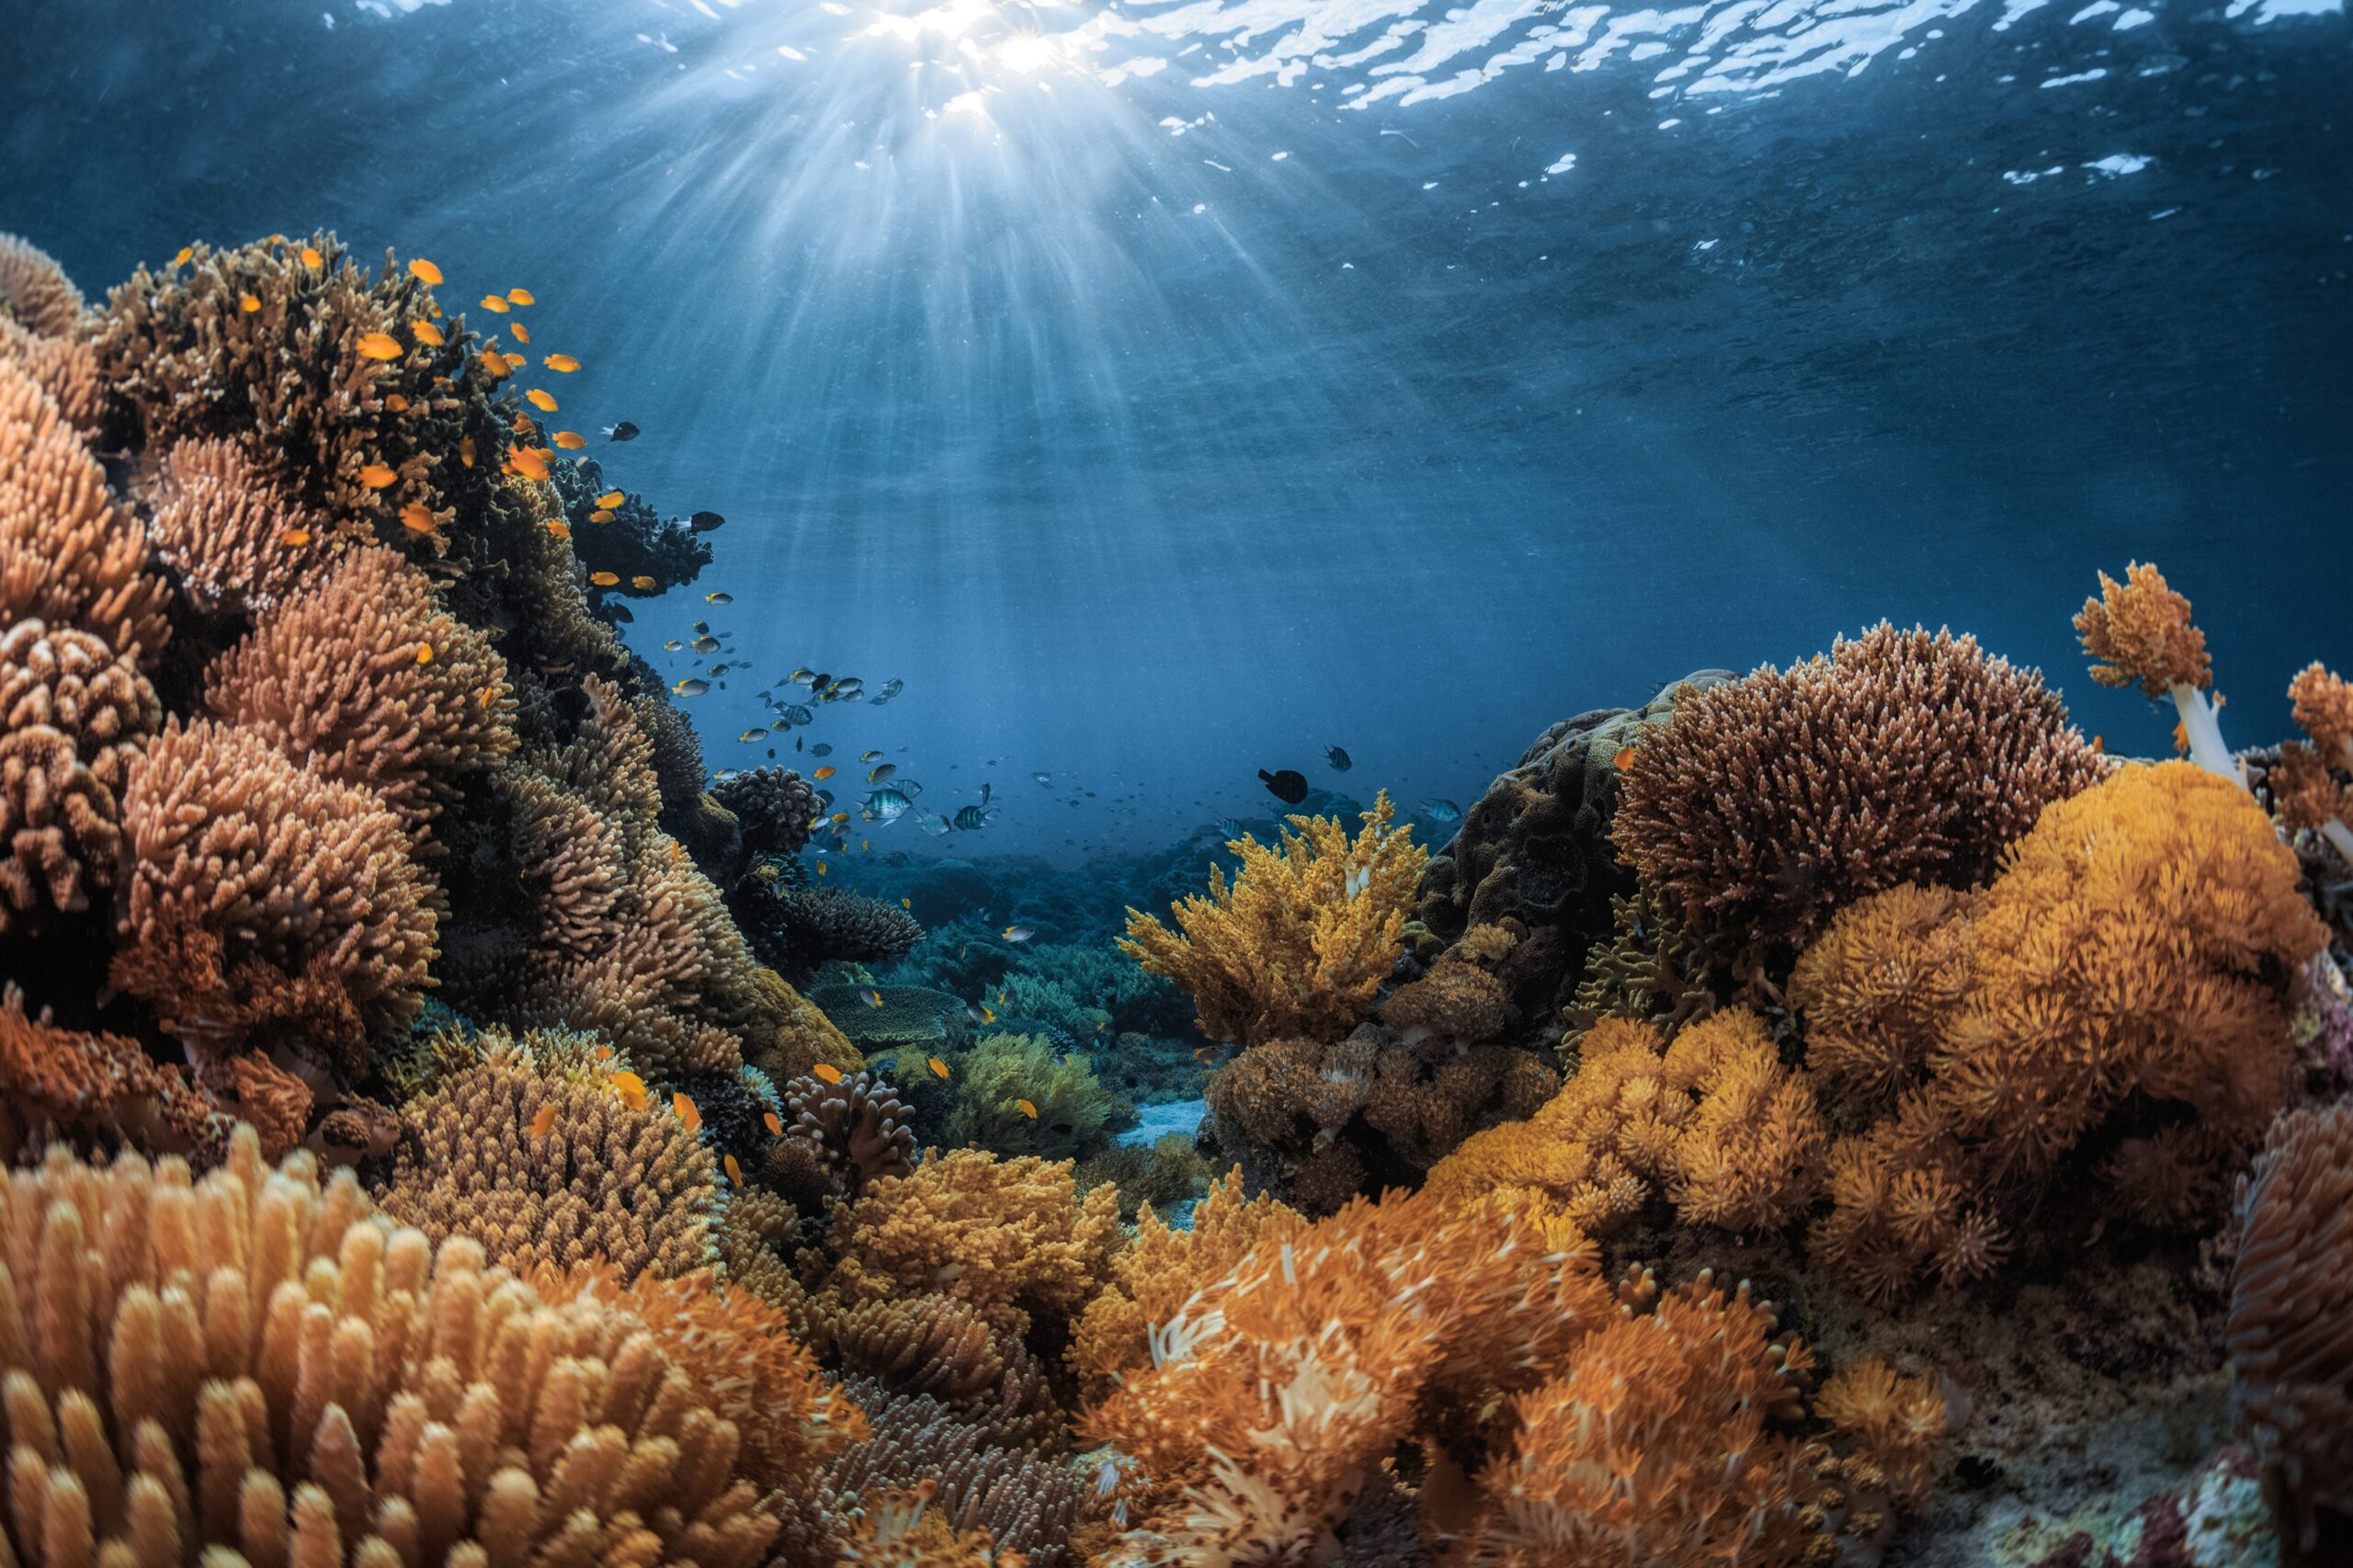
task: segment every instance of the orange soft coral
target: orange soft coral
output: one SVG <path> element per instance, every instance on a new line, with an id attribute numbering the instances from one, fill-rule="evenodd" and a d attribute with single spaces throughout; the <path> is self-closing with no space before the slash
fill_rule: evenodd
<path id="1" fill-rule="evenodd" d="M 1212 1039 L 1248 1045 L 1289 1035 L 1336 1039 L 1362 1019 L 1400 954 L 1405 915 L 1427 855 L 1410 841 L 1411 827 L 1391 827 L 1393 808 L 1383 791 L 1352 843 L 1338 819 L 1292 816 L 1278 847 L 1245 837 L 1228 845 L 1243 860 L 1230 885 L 1220 868 L 1212 868 L 1207 895 L 1188 895 L 1175 906 L 1177 931 L 1132 908 L 1120 949 L 1153 972 L 1167 976 L 1192 995 L 1202 1031 Z"/>
<path id="2" fill-rule="evenodd" d="M 2154 563 L 2131 562 L 2123 584 L 2100 574 L 2100 597 L 2087 599 L 2074 621 L 2084 650 L 2094 660 L 2089 672 L 2099 685 L 2120 687 L 2136 685 L 2150 698 L 2171 697 L 2182 725 L 2178 740 L 2197 765 L 2223 778 L 2237 779 L 2240 773 L 2220 733 L 2216 705 L 2207 699 L 2212 669 L 2202 634 L 2190 619 L 2191 602 L 2172 589 Z"/>
<path id="3" fill-rule="evenodd" d="M 486 768 L 514 747 L 513 702 L 505 664 L 482 633 L 460 623 L 442 607 L 426 575 L 391 550 L 371 546 L 346 553 L 316 582 L 267 616 L 248 638 L 215 660 L 208 673 L 206 700 L 213 714 L 255 732 L 321 777 L 369 788 L 415 827 L 437 816 L 460 775 Z"/>
<path id="4" fill-rule="evenodd" d="M 2291 827 L 2313 829 L 2322 835 L 2348 864 L 2353 864 L 2353 788 L 2336 778 L 2338 770 L 2353 770 L 2353 686 L 2315 662 L 2295 676 L 2289 687 L 2295 722 L 2309 734 L 2313 744 L 2287 744 L 2281 747 L 2279 761 L 2271 771 L 2269 781 L 2281 819 Z"/>
<path id="5" fill-rule="evenodd" d="M 1906 885 L 1868 898 L 1838 913 L 1824 934 L 1801 956 L 1789 986 L 1790 1003 L 1806 1017 L 1806 1068 L 1829 1088 L 1863 1104 L 1885 1103 L 1923 1077 L 1931 1045 L 1963 997 L 1974 974 L 1967 916 L 1971 897 L 1946 888 Z"/>

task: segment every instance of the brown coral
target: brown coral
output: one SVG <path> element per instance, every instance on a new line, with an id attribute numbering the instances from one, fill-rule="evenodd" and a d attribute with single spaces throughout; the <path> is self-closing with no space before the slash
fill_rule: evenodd
<path id="1" fill-rule="evenodd" d="M 1968 887 L 1990 872 L 2002 846 L 2031 827 L 2043 807 L 2097 781 L 2108 766 L 2067 722 L 2063 706 L 2036 674 L 1984 653 L 1972 638 L 1881 625 L 1784 673 L 1768 666 L 1678 702 L 1672 720 L 1645 737 L 1631 758 L 1612 833 L 1625 860 L 1671 897 L 1678 913 L 1735 979 L 1768 986 L 1838 908 L 1870 892 L 1916 880 Z"/>
<path id="2" fill-rule="evenodd" d="M 1086 1482 L 1077 1471 L 1031 1451 L 993 1443 L 986 1433 L 936 1400 L 919 1394 L 890 1393 L 870 1383 L 852 1383 L 851 1392 L 870 1412 L 874 1439 L 835 1462 L 825 1481 L 829 1491 L 858 1498 L 919 1483 L 930 1483 L 944 1522 L 955 1531 L 985 1529 L 1001 1562 L 1019 1552 L 1030 1568 L 1063 1568 L 1072 1561 L 1065 1543 L 1086 1494 Z M 842 1561 L 869 1561 L 852 1553 Z"/>
<path id="3" fill-rule="evenodd" d="M 1802 955 L 1789 984 L 1790 1004 L 1806 1018 L 1806 1066 L 1830 1087 L 1864 1103 L 1885 1103 L 1921 1079 L 1938 1032 L 1956 1011 L 1975 975 L 1967 917 L 1972 900 L 1948 888 L 1907 885 L 1886 891 L 1839 912 L 1823 936 Z"/>
<path id="4" fill-rule="evenodd" d="M 669 1110 L 599 1065 L 574 1073 L 536 1057 L 533 1036 L 485 1035 L 477 1066 L 451 1075 L 403 1108 L 404 1140 L 391 1182 L 379 1198 L 386 1212 L 437 1240 L 461 1233 L 478 1239 L 502 1266 L 526 1271 L 546 1265 L 561 1270 L 599 1260 L 611 1263 L 625 1284 L 648 1272 L 664 1277 L 682 1275 L 710 1262 L 710 1229 L 717 1215 L 713 1157 Z"/>
<path id="5" fill-rule="evenodd" d="M 2087 599 L 2074 622 L 2085 650 L 2095 661 L 2090 672 L 2097 684 L 2117 688 L 2136 684 L 2152 699 L 2166 697 L 2176 686 L 2202 689 L 2211 683 L 2211 665 L 2202 633 L 2190 620 L 2190 601 L 2172 589 L 2154 563 L 2131 562 L 2122 584 L 2100 573 L 2100 597 Z"/>
<path id="6" fill-rule="evenodd" d="M 1248 836 L 1228 845 L 1243 860 L 1230 886 L 1221 868 L 1212 868 L 1206 895 L 1188 895 L 1175 905 L 1176 930 L 1132 908 L 1120 949 L 1153 972 L 1167 976 L 1192 995 L 1202 1031 L 1211 1039 L 1249 1044 L 1287 1036 L 1337 1037 L 1361 1020 L 1401 951 L 1405 910 L 1427 855 L 1410 841 L 1411 826 L 1392 828 L 1393 809 L 1383 791 L 1353 842 L 1338 819 L 1292 816 L 1278 846 L 1263 846 Z"/>
<path id="7" fill-rule="evenodd" d="M 318 777 L 286 758 L 256 733 L 204 720 L 183 726 L 176 719 L 131 767 L 120 806 L 132 864 L 112 975 L 117 985 L 151 1002 L 167 1027 L 193 1048 L 211 1053 L 280 1042 L 323 1054 L 347 1083 L 364 1074 L 363 1044 L 370 1032 L 407 1022 L 418 1007 L 438 923 L 435 898 L 414 861 L 403 823 L 370 792 Z"/>
<path id="8" fill-rule="evenodd" d="M 0 631 L 0 933 L 35 924 L 45 912 L 86 909 L 91 891 L 113 887 L 120 846 L 119 803 L 132 761 L 161 719 L 156 696 L 134 665 L 92 634 L 27 618 Z"/>
<path id="9" fill-rule="evenodd" d="M 10 363 L 41 388 L 56 403 L 65 421 L 86 439 L 97 439 L 107 425 L 111 410 L 111 391 L 104 381 L 94 346 L 80 337 L 46 336 L 31 331 L 0 315 L 0 360 Z"/>
<path id="10" fill-rule="evenodd" d="M 37 1018 L 25 1015 L 22 992 L 11 983 L 0 996 L 0 1081 L 8 1086 L 0 1099 L 0 1158 L 9 1159 L 63 1138 L 100 1147 L 124 1143 L 152 1153 L 217 1155 L 228 1128 L 213 1116 L 211 1105 L 174 1070 L 152 1062 L 136 1040 L 108 1033 L 70 1030 L 54 1027 L 46 1010 Z"/>
<path id="11" fill-rule="evenodd" d="M 2241 1236 L 2232 1272 L 2228 1329 L 2234 1414 L 2253 1437 L 2289 1528 L 2306 1551 L 2312 1550 L 2328 1515 L 2340 1533 L 2353 1527 L 2353 1108 L 2340 1106 L 2325 1110 L 2301 1110 L 2279 1119 L 2239 1193 Z"/>
<path id="12" fill-rule="evenodd" d="M 21 369 L 0 358 L 0 625 L 31 619 L 91 633 L 142 667 L 151 665 L 169 637 L 165 584 L 147 571 L 148 544 L 138 518 L 113 500 L 99 465 L 63 417 L 56 403 Z"/>
<path id="13" fill-rule="evenodd" d="M 831 1085 L 812 1074 L 779 1085 L 790 1119 L 786 1136 L 806 1142 L 839 1194 L 855 1199 L 874 1178 L 911 1175 L 916 1147 L 908 1112 L 892 1085 L 863 1069 L 848 1078 Z"/>
<path id="14" fill-rule="evenodd" d="M 156 464 L 149 513 L 149 533 L 158 558 L 175 570 L 179 592 L 194 608 L 208 613 L 247 613 L 270 609 L 320 573 L 352 533 L 294 501 L 252 462 L 240 445 L 224 439 L 194 439 L 170 446 Z"/>
<path id="15" fill-rule="evenodd" d="M 513 747 L 512 699 L 504 664 L 484 636 L 444 610 L 425 575 L 391 550 L 371 546 L 347 553 L 316 583 L 288 601 L 210 667 L 205 701 L 215 715 L 255 732 L 320 777 L 371 789 L 415 827 L 437 815 L 460 774 L 485 769 Z"/>
<path id="16" fill-rule="evenodd" d="M 2353 685 L 2315 662 L 2294 676 L 2288 688 L 2294 722 L 2312 737 L 2315 744 L 2339 766 L 2353 764 Z"/>
<path id="17" fill-rule="evenodd" d="M 0 233 L 0 320 L 12 319 L 32 333 L 48 337 L 68 337 L 79 328 L 84 309 L 83 296 L 55 260 L 20 236 Z"/>
<path id="18" fill-rule="evenodd" d="M 633 1317 L 586 1299 L 552 1309 L 460 1239 L 432 1254 L 421 1234 L 385 1225 L 347 1175 L 322 1187 L 307 1156 L 270 1172 L 244 1134 L 224 1168 L 192 1185 L 185 1165 L 125 1160 L 97 1171 L 58 1153 L 0 1188 L 12 1288 L 0 1307 L 0 1342 L 11 1346 L 5 1392 L 13 1451 L 6 1510 L 10 1560 L 29 1562 L 469 1563 L 632 1562 L 755 1568 L 778 1526 L 737 1466 L 738 1429 L 700 1408 L 689 1381 Z"/>

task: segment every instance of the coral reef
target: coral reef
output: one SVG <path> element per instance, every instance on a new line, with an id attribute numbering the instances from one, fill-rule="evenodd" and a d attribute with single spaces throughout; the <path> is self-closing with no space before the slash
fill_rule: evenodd
<path id="1" fill-rule="evenodd" d="M 590 572 L 610 572 L 618 581 L 608 592 L 649 598 L 691 583 L 712 560 L 711 544 L 675 517 L 666 519 L 641 496 L 625 494 L 620 506 L 599 507 L 597 500 L 613 488 L 597 460 L 584 459 L 550 464 L 550 480 L 560 496 L 577 557 Z M 652 586 L 640 585 L 639 578 L 653 578 Z"/>
<path id="2" fill-rule="evenodd" d="M 161 453 L 149 489 L 148 529 L 157 560 L 171 569 L 176 592 L 192 608 L 203 614 L 244 617 L 266 613 L 313 577 L 338 545 L 353 544 L 358 532 L 298 504 L 256 467 L 238 443 L 218 438 L 179 441 Z"/>
<path id="3" fill-rule="evenodd" d="M 1352 841 L 1337 819 L 1295 816 L 1277 846 L 1245 837 L 1230 845 L 1243 861 L 1230 885 L 1221 869 L 1212 868 L 1206 895 L 1188 896 L 1174 910 L 1176 930 L 1132 908 L 1121 949 L 1152 971 L 1169 977 L 1191 995 L 1205 1036 L 1246 1046 L 1291 1035 L 1337 1036 L 1361 1020 L 1401 951 L 1405 908 L 1427 856 L 1410 841 L 1411 827 L 1391 827 L 1393 809 L 1383 793 Z"/>
<path id="4" fill-rule="evenodd" d="M 560 1036 L 545 1058 L 535 1050 L 547 1037 L 491 1034 L 482 1039 L 476 1066 L 452 1074 L 401 1109 L 402 1141 L 392 1178 L 379 1197 L 385 1212 L 437 1241 L 461 1234 L 479 1242 L 500 1266 L 524 1273 L 545 1265 L 563 1271 L 597 1261 L 612 1265 L 624 1285 L 645 1274 L 680 1276 L 712 1261 L 709 1232 L 717 1218 L 713 1157 L 666 1106 L 654 1106 L 631 1075 L 567 1062 Z"/>
<path id="5" fill-rule="evenodd" d="M 793 856 L 808 842 L 813 824 L 824 814 L 814 786 L 796 771 L 776 767 L 722 773 L 710 785 L 711 799 L 738 819 L 746 853 L 755 858 Z"/>
<path id="6" fill-rule="evenodd" d="M 976 1145 L 1007 1155 L 1036 1155 L 1051 1160 L 1084 1159 L 1102 1152 L 1117 1131 L 1134 1122 L 1134 1106 L 1104 1089 L 1091 1063 L 1075 1055 L 1057 1056 L 1049 1043 L 1031 1035 L 989 1033 L 950 1063 L 957 1097 L 945 1129 L 950 1143 Z"/>
<path id="7" fill-rule="evenodd" d="M 1785 672 L 1769 666 L 1679 700 L 1667 722 L 1643 736 L 1627 763 L 1611 834 L 1620 855 L 1637 874 L 1661 889 L 1720 967 L 1742 983 L 1769 986 L 1838 908 L 1869 892 L 1915 880 L 1966 888 L 1990 873 L 2003 846 L 2032 826 L 2043 807 L 2097 781 L 2108 767 L 2067 722 L 2061 703 L 2035 674 L 1984 653 L 1972 638 L 1879 626 Z"/>
<path id="8" fill-rule="evenodd" d="M 853 1382 L 850 1392 L 868 1408 L 876 1437 L 833 1464 L 824 1480 L 831 1492 L 859 1496 L 922 1483 L 948 1528 L 960 1532 L 985 1530 L 987 1545 L 946 1561 L 960 1562 L 1004 1562 L 1016 1552 L 1029 1568 L 1066 1568 L 1071 1559 L 1063 1546 L 1086 1496 L 1087 1483 L 1078 1472 L 1025 1449 L 993 1443 L 987 1431 L 958 1418 L 949 1407 L 923 1394 L 884 1392 L 876 1384 Z M 866 1562 L 874 1558 L 851 1552 L 839 1561 Z"/>
<path id="9" fill-rule="evenodd" d="M 0 1100 L 0 1158 L 9 1161 L 63 1140 L 101 1147 L 125 1143 L 150 1153 L 215 1154 L 227 1139 L 228 1124 L 176 1071 L 151 1062 L 137 1041 L 117 1035 L 59 1029 L 47 1016 L 28 1017 L 21 991 L 11 982 L 0 998 L 0 1080 L 9 1090 Z"/>
<path id="10" fill-rule="evenodd" d="M 53 258 L 23 238 L 0 233 L 0 317 L 20 324 L 33 334 L 47 337 L 67 337 L 80 327 L 85 306 L 82 294 Z"/>
<path id="11" fill-rule="evenodd" d="M 869 1182 L 881 1177 L 910 1176 L 914 1169 L 915 1141 L 906 1122 L 906 1110 L 891 1084 L 862 1069 L 852 1076 L 833 1083 L 813 1075 L 790 1080 L 779 1087 L 785 1104 L 786 1135 L 807 1145 L 827 1177 L 832 1194 L 855 1199 L 863 1193 Z"/>
<path id="12" fill-rule="evenodd" d="M 134 665 L 92 634 L 27 617 L 0 631 L 0 933 L 39 923 L 45 914 L 87 909 L 92 891 L 107 892 L 115 882 L 121 845 L 118 806 L 131 764 L 160 722 L 160 708 L 152 687 Z"/>
<path id="13" fill-rule="evenodd" d="M 730 910 L 759 959 L 790 981 L 806 984 L 829 961 L 881 966 L 902 958 L 923 936 L 923 930 L 904 910 L 840 890 L 789 885 L 756 871 L 737 883 L 730 897 Z"/>

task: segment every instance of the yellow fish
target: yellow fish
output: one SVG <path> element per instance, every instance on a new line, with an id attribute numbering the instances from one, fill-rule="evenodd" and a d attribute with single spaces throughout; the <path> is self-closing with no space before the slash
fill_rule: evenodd
<path id="1" fill-rule="evenodd" d="M 532 447 L 517 447 L 510 451 L 509 460 L 516 471 L 533 480 L 544 481 L 549 478 L 548 454 L 544 450 Z"/>
<path id="2" fill-rule="evenodd" d="M 523 355 L 508 353 L 502 356 L 502 361 L 509 373 L 521 369 L 529 362 Z"/>
<path id="3" fill-rule="evenodd" d="M 516 288 L 509 290 L 506 297 L 513 304 L 520 306 L 530 306 L 536 303 L 535 298 L 527 289 Z"/>
<path id="4" fill-rule="evenodd" d="M 625 493 L 620 490 L 613 490 L 601 494 L 596 498 L 596 506 L 600 508 L 618 508 L 625 500 Z"/>
<path id="5" fill-rule="evenodd" d="M 533 1116 L 529 1125 L 529 1135 L 535 1140 L 545 1137 L 552 1129 L 557 1117 L 557 1108 L 552 1102 L 543 1105 Z"/>
<path id="6" fill-rule="evenodd" d="M 478 369 L 494 382 L 506 378 L 511 373 L 503 357 L 494 350 L 485 350 L 476 360 Z"/>
<path id="7" fill-rule="evenodd" d="M 623 1093 L 643 1093 L 645 1089 L 643 1080 L 633 1072 L 624 1070 L 615 1072 L 609 1080 L 617 1091 Z"/>
<path id="8" fill-rule="evenodd" d="M 828 874 L 828 866 L 824 860 L 821 859 L 815 863 L 816 874 L 822 877 Z"/>
<path id="9" fill-rule="evenodd" d="M 782 1136 L 785 1130 L 777 1113 L 773 1110 L 764 1113 L 763 1123 L 772 1136 Z"/>
<path id="10" fill-rule="evenodd" d="M 422 258 L 414 258 L 406 264 L 406 269 L 411 276 L 429 286 L 438 286 L 445 280 L 441 270 L 431 261 Z"/>
<path id="11" fill-rule="evenodd" d="M 434 657 L 434 650 L 429 642 L 419 644 L 415 660 L 420 665 L 432 664 Z"/>
<path id="12" fill-rule="evenodd" d="M 403 506 L 400 516 L 403 525 L 412 532 L 429 535 L 436 530 L 436 521 L 429 510 L 420 503 L 411 502 Z"/>
<path id="13" fill-rule="evenodd" d="M 397 480 L 397 474 L 389 467 L 380 462 L 367 465 L 360 471 L 358 477 L 363 486 L 372 490 L 380 490 L 388 487 Z"/>
<path id="14" fill-rule="evenodd" d="M 471 436 L 462 437 L 460 446 L 460 455 L 462 465 L 470 469 L 475 466 L 476 457 L 476 450 L 473 439 Z"/>
<path id="15" fill-rule="evenodd" d="M 480 302 L 481 307 L 494 313 L 507 313 L 510 308 L 506 301 L 496 294 L 483 296 Z"/>
<path id="16" fill-rule="evenodd" d="M 187 264 L 193 257 L 193 246 L 183 246 L 176 256 L 170 265 L 174 268 Z"/>
<path id="17" fill-rule="evenodd" d="M 900 901 L 903 909 L 906 909 L 911 910 L 911 899 L 903 896 Z"/>
<path id="18" fill-rule="evenodd" d="M 410 406 L 409 401 L 404 394 L 393 392 L 387 395 L 384 400 L 386 410 L 398 414 L 406 412 Z"/>
<path id="19" fill-rule="evenodd" d="M 657 579 L 649 574 L 636 574 L 631 577 L 630 585 L 641 591 L 654 591 L 658 586 Z"/>
<path id="20" fill-rule="evenodd" d="M 735 1156 L 730 1153 L 723 1156 L 722 1165 L 731 1182 L 739 1187 L 744 1185 L 744 1177 L 740 1165 Z"/>
<path id="21" fill-rule="evenodd" d="M 529 329 L 519 322 L 512 324 L 510 329 L 513 335 L 518 342 L 528 345 L 530 340 Z"/>
<path id="22" fill-rule="evenodd" d="M 593 585 L 603 586 L 613 586 L 618 585 L 620 581 L 618 574 L 608 570 L 591 573 L 589 580 Z"/>
<path id="23" fill-rule="evenodd" d="M 818 780 L 828 779 L 835 775 L 836 769 L 829 765 L 817 768 L 812 777 Z"/>
<path id="24" fill-rule="evenodd" d="M 1017 1098 L 1014 1103 L 1017 1108 L 1026 1117 L 1033 1120 L 1038 1119 L 1039 1112 L 1034 1103 L 1026 1098 Z"/>
<path id="25" fill-rule="evenodd" d="M 547 356 L 543 361 L 548 368 L 563 373 L 575 372 L 580 367 L 580 362 L 574 357 L 567 354 L 559 353 Z"/>
<path id="26" fill-rule="evenodd" d="M 260 312 L 261 303 L 256 296 L 248 291 L 240 295 L 240 310 L 246 314 Z"/>
<path id="27" fill-rule="evenodd" d="M 947 1079 L 950 1075 L 949 1067 L 942 1060 L 935 1056 L 926 1058 L 926 1065 L 935 1075 L 942 1079 Z"/>
<path id="28" fill-rule="evenodd" d="M 446 336 L 438 326 L 430 321 L 420 319 L 409 324 L 411 331 L 419 342 L 433 347 L 440 347 L 446 343 Z"/>
<path id="29" fill-rule="evenodd" d="M 589 522 L 596 524 L 610 523 L 616 515 L 611 509 L 598 508 L 591 512 Z"/>
<path id="30" fill-rule="evenodd" d="M 304 266 L 315 269 L 324 266 L 324 256 L 314 247 L 306 246 L 300 253 L 300 258 Z"/>
<path id="31" fill-rule="evenodd" d="M 690 1133 L 699 1130 L 702 1119 L 694 1101 L 686 1093 L 674 1093 L 671 1104 L 674 1111 Z"/>
<path id="32" fill-rule="evenodd" d="M 557 431 L 552 437 L 554 446 L 565 449 L 581 449 L 586 443 L 584 436 L 575 431 Z"/>
<path id="33" fill-rule="evenodd" d="M 878 1009 L 884 1006 L 883 1000 L 877 990 L 870 987 L 861 994 L 861 1000 L 870 1007 Z"/>
<path id="34" fill-rule="evenodd" d="M 838 1085 L 844 1081 L 844 1076 L 840 1070 L 828 1063 L 819 1062 L 812 1068 L 812 1074 L 829 1085 Z"/>
<path id="35" fill-rule="evenodd" d="M 299 527 L 287 529 L 280 537 L 280 542 L 292 547 L 299 547 L 306 545 L 311 541 L 312 536 L 309 530 Z"/>
<path id="36" fill-rule="evenodd" d="M 558 407 L 557 400 L 551 394 L 540 389 L 534 388 L 525 393 L 526 401 L 544 412 L 556 412 Z"/>

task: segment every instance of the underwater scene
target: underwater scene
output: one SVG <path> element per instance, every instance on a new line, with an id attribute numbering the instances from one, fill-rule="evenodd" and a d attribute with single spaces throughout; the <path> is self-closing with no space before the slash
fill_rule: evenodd
<path id="1" fill-rule="evenodd" d="M 2353 617 L 2339 574 L 2353 555 L 2353 23 L 2329 0 L 5 0 L 0 142 L 0 1568 L 2353 1568 Z"/>

